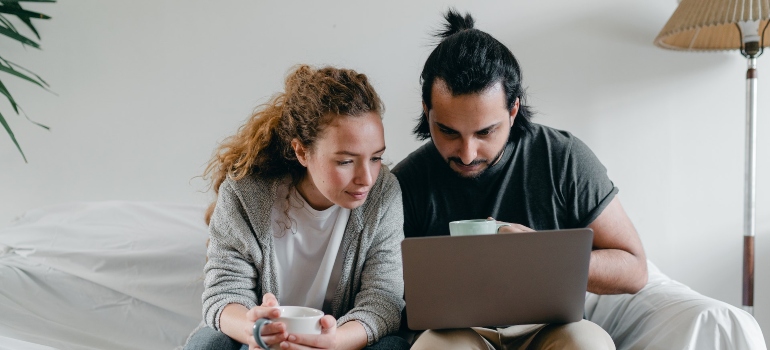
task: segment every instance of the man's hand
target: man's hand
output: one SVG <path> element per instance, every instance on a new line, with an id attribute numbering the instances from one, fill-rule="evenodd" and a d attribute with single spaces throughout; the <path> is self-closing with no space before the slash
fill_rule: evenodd
<path id="1" fill-rule="evenodd" d="M 509 225 L 500 227 L 497 231 L 497 233 L 515 233 L 530 232 L 534 232 L 536 231 L 526 226 L 514 223 L 506 223 Z M 488 216 L 488 220 L 496 220 L 493 218 Z M 498 224 L 503 223 L 505 223 L 501 221 L 497 221 Z"/>

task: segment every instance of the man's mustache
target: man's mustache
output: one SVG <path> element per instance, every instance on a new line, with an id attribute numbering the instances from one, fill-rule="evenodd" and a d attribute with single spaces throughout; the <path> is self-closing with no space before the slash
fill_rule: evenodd
<path id="1" fill-rule="evenodd" d="M 467 164 L 463 163 L 463 161 L 458 157 L 449 157 L 448 160 L 450 162 L 455 162 L 461 165 L 466 166 L 473 166 L 481 164 L 487 164 L 489 160 L 485 159 L 476 159 L 471 162 L 472 163 Z"/>

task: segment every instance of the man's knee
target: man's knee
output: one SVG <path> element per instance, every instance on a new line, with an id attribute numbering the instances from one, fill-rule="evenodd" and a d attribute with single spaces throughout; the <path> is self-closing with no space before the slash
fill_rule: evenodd
<path id="1" fill-rule="evenodd" d="M 420 335 L 411 347 L 412 350 L 457 349 L 488 350 L 489 348 L 486 341 L 478 333 L 471 329 L 454 329 L 452 330 L 427 330 Z"/>
<path id="2" fill-rule="evenodd" d="M 542 329 L 532 341 L 533 348 L 540 349 L 579 349 L 614 350 L 615 346 L 611 338 L 607 332 L 599 326 L 587 320 L 580 320 L 582 321 L 566 324 L 555 324 L 549 325 Z"/>

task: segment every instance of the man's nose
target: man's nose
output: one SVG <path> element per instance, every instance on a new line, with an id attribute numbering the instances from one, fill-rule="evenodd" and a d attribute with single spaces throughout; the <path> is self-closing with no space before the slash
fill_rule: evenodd
<path id="1" fill-rule="evenodd" d="M 472 138 L 465 138 L 467 139 L 462 139 L 459 152 L 458 151 L 458 156 L 465 165 L 472 163 L 476 159 L 477 155 L 477 146 L 476 141 Z"/>

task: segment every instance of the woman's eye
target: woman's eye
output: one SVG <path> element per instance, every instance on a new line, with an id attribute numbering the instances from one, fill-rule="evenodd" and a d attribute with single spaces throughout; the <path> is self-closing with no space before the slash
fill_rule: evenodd
<path id="1" fill-rule="evenodd" d="M 382 161 L 382 157 L 374 157 L 370 160 L 373 162 L 378 162 Z"/>
<path id="2" fill-rule="evenodd" d="M 338 165 L 345 165 L 350 164 L 353 162 L 350 160 L 345 160 L 343 161 L 337 161 Z"/>

